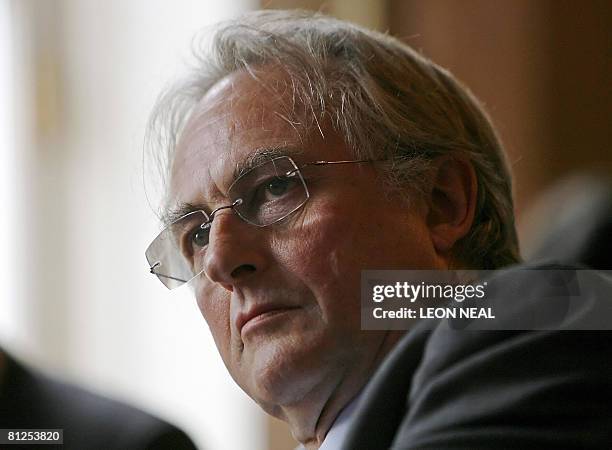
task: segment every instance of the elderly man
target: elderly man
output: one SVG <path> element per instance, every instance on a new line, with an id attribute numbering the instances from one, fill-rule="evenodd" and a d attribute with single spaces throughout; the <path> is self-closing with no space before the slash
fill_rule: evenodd
<path id="1" fill-rule="evenodd" d="M 595 390 L 610 400 L 610 383 L 576 384 L 575 364 L 587 364 L 591 374 L 605 367 L 602 359 L 582 361 L 579 343 L 594 350 L 602 342 L 589 335 L 577 341 L 562 333 L 459 333 L 415 327 L 412 331 L 365 331 L 360 326 L 360 276 L 362 269 L 400 269 L 499 268 L 519 262 L 509 175 L 500 143 L 487 117 L 473 97 L 450 74 L 395 39 L 314 13 L 269 11 L 249 14 L 217 29 L 211 53 L 203 54 L 193 75 L 167 92 L 156 108 L 151 124 L 167 139 L 167 199 L 163 216 L 167 226 L 146 251 L 151 270 L 170 289 L 189 282 L 230 375 L 266 412 L 287 422 L 295 438 L 308 449 L 355 448 L 538 448 L 606 443 L 601 403 L 591 401 Z M 590 402 L 581 421 L 573 410 L 584 408 Z"/>

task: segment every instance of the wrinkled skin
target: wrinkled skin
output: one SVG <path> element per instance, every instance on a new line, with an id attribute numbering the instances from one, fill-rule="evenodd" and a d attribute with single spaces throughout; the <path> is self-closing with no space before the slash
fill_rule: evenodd
<path id="1" fill-rule="evenodd" d="M 302 208 L 280 223 L 262 229 L 246 223 L 230 210 L 221 211 L 214 219 L 204 263 L 204 273 L 192 282 L 199 307 L 208 324 L 224 362 L 235 381 L 269 413 L 289 422 L 295 437 L 309 447 L 318 447 L 339 411 L 365 384 L 380 361 L 402 335 L 396 331 L 361 331 L 360 326 L 360 274 L 362 269 L 445 268 L 449 263 L 444 251 L 451 245 L 437 235 L 426 203 L 417 199 L 409 205 L 386 193 L 375 165 L 367 163 L 307 168 L 303 172 L 312 197 Z M 232 182 L 235 165 L 259 148 L 285 146 L 298 165 L 315 160 L 346 160 L 354 158 L 342 139 L 322 123 L 323 137 L 317 128 L 305 139 L 300 139 L 295 127 L 277 113 L 285 99 L 281 93 L 276 97 L 245 73 L 234 73 L 221 81 L 206 95 L 188 124 L 177 147 L 172 171 L 171 194 L 172 201 L 200 204 L 208 210 L 228 204 L 227 190 Z M 248 323 L 240 333 L 235 319 L 254 305 L 272 303 L 285 309 L 256 323 Z"/>

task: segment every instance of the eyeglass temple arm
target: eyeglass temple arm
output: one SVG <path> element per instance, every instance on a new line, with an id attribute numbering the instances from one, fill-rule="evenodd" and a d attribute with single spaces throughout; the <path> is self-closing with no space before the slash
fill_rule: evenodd
<path id="1" fill-rule="evenodd" d="M 363 159 L 359 160 L 350 160 L 328 161 L 316 161 L 308 163 L 303 164 L 305 165 L 300 166 L 300 168 L 311 165 L 318 165 L 339 164 L 360 163 L 373 162 L 384 161 L 381 159 L 377 160 L 367 159 Z"/>
<path id="2" fill-rule="evenodd" d="M 323 160 L 306 163 L 297 168 L 290 171 L 285 174 L 287 175 L 291 175 L 303 168 L 309 166 L 317 166 L 337 164 L 365 163 L 370 162 L 375 162 L 386 161 L 387 159 L 363 159 L 359 160 L 350 160 L 328 161 Z"/>

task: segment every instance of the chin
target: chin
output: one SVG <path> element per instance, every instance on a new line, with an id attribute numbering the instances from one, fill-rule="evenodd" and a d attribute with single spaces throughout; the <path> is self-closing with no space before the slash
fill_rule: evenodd
<path id="1" fill-rule="evenodd" d="M 273 341 L 259 347 L 251 357 L 252 359 L 250 364 L 243 366 L 248 382 L 245 391 L 260 404 L 288 405 L 293 404 L 301 400 L 320 384 L 324 376 L 325 371 L 316 364 L 317 358 L 313 358 L 313 352 L 288 348 L 284 343 Z"/>

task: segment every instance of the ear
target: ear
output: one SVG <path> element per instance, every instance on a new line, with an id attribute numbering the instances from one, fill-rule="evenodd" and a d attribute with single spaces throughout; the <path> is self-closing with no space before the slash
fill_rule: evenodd
<path id="1" fill-rule="evenodd" d="M 429 200 L 429 210 L 427 214 L 427 223 L 434 248 L 439 255 L 449 257 L 456 242 L 466 235 L 472 227 L 475 211 L 477 195 L 477 180 L 473 166 L 469 161 L 450 157 L 442 157 L 436 160 L 436 166 L 433 173 L 434 177 L 434 182 L 431 188 Z"/>

